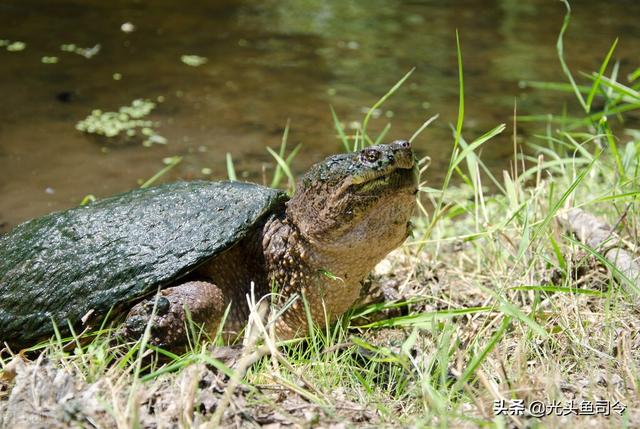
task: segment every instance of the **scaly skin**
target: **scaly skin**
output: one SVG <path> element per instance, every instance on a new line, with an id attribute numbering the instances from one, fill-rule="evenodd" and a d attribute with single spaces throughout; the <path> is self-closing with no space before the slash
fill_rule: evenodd
<path id="1" fill-rule="evenodd" d="M 322 324 L 333 321 L 347 310 L 358 298 L 362 280 L 386 254 L 401 244 L 408 235 L 410 217 L 414 208 L 417 189 L 417 173 L 413 154 L 407 141 L 366 148 L 359 153 L 334 156 L 315 166 L 300 180 L 297 194 L 287 203 L 284 211 L 270 214 L 255 230 L 230 249 L 214 257 L 195 272 L 191 282 L 168 289 L 161 293 L 171 301 L 170 311 L 156 315 L 152 323 L 152 342 L 169 348 L 184 344 L 185 338 L 176 332 L 184 332 L 184 307 L 188 307 L 195 322 L 202 324 L 211 335 L 215 332 L 225 308 L 231 303 L 231 308 L 224 331 L 234 336 L 245 326 L 248 314 L 246 295 L 250 293 L 252 282 L 257 299 L 267 294 L 274 283 L 281 301 L 295 294 L 306 298 L 314 323 Z M 302 299 L 298 299 L 279 320 L 276 328 L 279 338 L 291 338 L 307 333 L 307 319 Z M 142 333 L 153 307 L 152 298 L 136 305 L 127 316 L 125 333 L 134 338 Z M 205 282 L 202 295 L 193 292 L 193 281 Z"/>

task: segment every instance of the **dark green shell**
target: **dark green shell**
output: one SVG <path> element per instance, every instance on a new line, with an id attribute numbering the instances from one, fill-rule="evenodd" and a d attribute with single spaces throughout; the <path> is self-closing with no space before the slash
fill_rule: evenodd
<path id="1" fill-rule="evenodd" d="M 23 344 L 52 334 L 52 320 L 65 332 L 69 320 L 74 326 L 92 309 L 94 315 L 103 316 L 112 308 L 174 282 L 214 255 L 228 248 L 244 236 L 265 214 L 277 210 L 286 198 L 281 192 L 256 185 L 238 182 L 180 182 L 144 189 L 135 190 L 80 207 L 52 214 L 23 223 L 0 239 L 0 340 L 13 344 Z"/>

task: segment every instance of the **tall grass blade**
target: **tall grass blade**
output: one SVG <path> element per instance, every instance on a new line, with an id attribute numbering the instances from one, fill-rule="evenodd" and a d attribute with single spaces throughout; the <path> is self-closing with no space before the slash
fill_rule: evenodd
<path id="1" fill-rule="evenodd" d="M 402 85 L 411 75 L 415 71 L 415 66 L 401 78 L 394 86 L 373 105 L 368 111 L 364 119 L 362 127 L 362 132 L 363 140 L 366 133 L 367 127 L 370 119 L 374 111 L 380 107 L 389 97 L 399 89 Z"/>
<path id="2" fill-rule="evenodd" d="M 521 86 L 525 88 L 531 88 L 535 89 L 557 91 L 570 93 L 574 93 L 576 87 L 583 94 L 587 94 L 591 91 L 591 87 L 584 85 L 579 85 L 573 86 L 569 83 L 559 82 L 528 81 L 527 81 L 522 81 Z"/>
<path id="3" fill-rule="evenodd" d="M 493 307 L 483 306 L 485 307 L 470 307 L 466 308 L 445 310 L 429 312 L 416 313 L 405 316 L 396 317 L 357 326 L 357 328 L 372 328 L 395 327 L 409 326 L 416 327 L 429 328 L 435 320 L 446 319 L 462 315 L 493 311 Z"/>
<path id="4" fill-rule="evenodd" d="M 583 180 L 591 169 L 596 161 L 599 157 L 600 151 L 589 164 L 586 168 L 583 169 L 569 187 L 549 210 L 543 220 L 535 227 L 533 235 L 532 233 L 531 243 L 535 242 L 538 237 L 546 228 L 551 220 L 565 203 L 569 197 Z"/>
<path id="5" fill-rule="evenodd" d="M 492 350 L 495 348 L 502 338 L 511 322 L 511 318 L 505 315 L 500 326 L 494 333 L 486 345 L 479 353 L 475 355 L 467 366 L 461 377 L 455 383 L 451 391 L 452 395 L 458 392 L 467 383 L 471 381 L 478 368 L 484 361 Z"/>
<path id="6" fill-rule="evenodd" d="M 237 177 L 232 156 L 228 151 L 226 154 L 226 165 L 228 180 L 233 181 L 237 181 Z"/>
<path id="7" fill-rule="evenodd" d="M 591 108 L 592 102 L 598 88 L 601 80 L 607 67 L 613 53 L 616 47 L 618 42 L 618 38 L 616 38 L 612 45 L 601 66 L 598 74 L 591 88 L 587 97 L 586 106 L 587 104 L 586 112 L 589 113 Z"/>
<path id="8" fill-rule="evenodd" d="M 285 159 L 284 159 L 277 153 L 271 148 L 267 147 L 267 151 L 270 153 L 277 163 L 282 169 L 284 173 L 287 177 L 289 182 L 288 191 L 292 196 L 295 192 L 296 188 L 295 182 L 295 178 L 290 168 Z"/>
<path id="9" fill-rule="evenodd" d="M 584 110 L 588 113 L 588 109 L 585 101 L 573 77 L 571 72 L 564 59 L 564 45 L 563 41 L 564 35 L 569 25 L 571 16 L 571 8 L 569 2 L 566 0 L 560 0 L 565 4 L 566 12 L 556 45 L 558 56 L 563 72 L 569 80 L 572 87 L 577 98 Z"/>
<path id="10" fill-rule="evenodd" d="M 542 292 L 563 293 L 572 293 L 588 295 L 602 297 L 607 294 L 597 290 L 580 288 L 570 287 L 565 287 L 545 285 L 527 285 L 525 286 L 518 286 L 510 288 L 510 290 L 521 291 L 538 291 Z"/>
<path id="11" fill-rule="evenodd" d="M 283 134 L 279 151 L 278 155 L 282 159 L 286 158 L 285 157 L 287 143 L 290 126 L 290 120 L 287 121 Z M 279 163 L 278 163 L 275 170 L 271 185 L 272 188 L 278 188 L 282 179 L 283 170 Z"/>
<path id="12" fill-rule="evenodd" d="M 609 269 L 621 282 L 627 289 L 637 295 L 640 295 L 640 288 L 637 282 L 638 279 L 631 279 L 616 266 L 607 259 L 602 254 L 591 247 L 566 235 L 566 239 L 579 247 L 596 258 L 601 263 Z"/>
<path id="13" fill-rule="evenodd" d="M 165 174 L 172 169 L 181 162 L 183 158 L 180 156 L 175 156 L 170 159 L 168 164 L 140 186 L 140 188 L 146 188 L 152 185 L 160 178 Z"/>
<path id="14" fill-rule="evenodd" d="M 444 178 L 442 189 L 436 204 L 435 210 L 430 223 L 423 234 L 418 251 L 422 250 L 428 236 L 430 236 L 431 232 L 440 218 L 446 191 L 454 171 L 455 171 L 454 158 L 456 157 L 462 133 L 462 127 L 464 120 L 464 83 L 462 58 L 459 35 L 456 29 L 456 43 L 458 67 L 459 87 L 459 105 L 457 122 L 455 130 L 455 134 L 454 143 L 450 160 L 450 164 Z"/>
<path id="15" fill-rule="evenodd" d="M 436 114 L 425 121 L 414 133 L 410 138 L 409 141 L 411 144 L 427 127 L 439 117 L 439 114 Z"/>
<path id="16" fill-rule="evenodd" d="M 617 144 L 615 139 L 608 124 L 606 117 L 602 117 L 599 124 L 601 129 L 605 134 L 609 148 L 613 154 L 618 171 L 618 173 L 624 181 L 626 175 L 624 166 L 620 154 L 618 150 Z"/>
<path id="17" fill-rule="evenodd" d="M 342 143 L 346 152 L 350 152 L 349 142 L 341 123 L 339 120 L 334 108 L 330 104 L 330 110 L 331 110 L 334 127 L 335 128 Z"/>
<path id="18" fill-rule="evenodd" d="M 504 131 L 506 127 L 505 124 L 500 124 L 491 130 L 475 140 L 461 151 L 454 159 L 452 164 L 451 164 L 450 168 L 455 168 L 468 156 L 473 152 L 480 146 L 492 138 Z M 460 143 L 459 136 L 458 138 L 458 144 Z"/>
<path id="19" fill-rule="evenodd" d="M 640 92 L 633 89 L 627 86 L 605 76 L 600 76 L 601 83 L 613 92 L 614 92 L 623 97 L 622 100 L 628 103 L 636 103 L 640 102 Z M 593 79 L 597 79 L 596 75 L 589 75 L 587 76 Z"/>
<path id="20" fill-rule="evenodd" d="M 391 124 L 389 123 L 387 123 L 384 128 L 380 133 L 373 144 L 376 145 L 381 144 L 386 135 L 390 129 L 391 128 Z"/>

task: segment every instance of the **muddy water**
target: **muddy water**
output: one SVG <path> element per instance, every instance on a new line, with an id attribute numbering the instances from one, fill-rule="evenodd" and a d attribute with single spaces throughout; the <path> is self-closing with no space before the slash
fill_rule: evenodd
<path id="1" fill-rule="evenodd" d="M 441 118 L 414 143 L 419 153 L 431 155 L 430 185 L 437 186 L 452 145 L 449 124 L 455 122 L 457 107 L 455 28 L 460 30 L 464 58 L 466 91 L 466 136 L 471 139 L 501 122 L 510 122 L 516 97 L 520 114 L 559 111 L 559 95 L 520 90 L 519 80 L 559 80 L 561 76 L 553 45 L 563 17 L 563 4 L 553 1 L 484 0 L 470 1 L 333 0 L 199 1 L 3 0 L 0 4 L 0 39 L 24 41 L 27 49 L 14 53 L 0 48 L 0 217 L 5 229 L 31 217 L 78 204 L 85 194 L 104 196 L 131 188 L 161 169 L 163 157 L 183 155 L 184 161 L 161 180 L 225 177 L 225 152 L 232 153 L 239 175 L 261 182 L 262 170 L 274 165 L 264 146 L 277 147 L 287 120 L 291 122 L 290 144 L 304 144 L 295 166 L 298 173 L 324 156 L 341 149 L 332 126 L 329 104 L 333 106 L 347 127 L 363 119 L 363 112 L 413 66 L 417 69 L 405 86 L 386 103 L 371 128 L 378 131 L 391 121 L 390 139 L 408 137 L 427 117 L 439 113 Z M 623 72 L 638 64 L 640 3 L 634 0 L 610 2 L 576 0 L 573 21 L 566 40 L 568 61 L 575 70 L 595 70 L 614 37 L 621 37 L 618 52 Z M 113 145 L 75 131 L 74 124 L 94 109 L 113 110 L 137 98 L 165 98 L 151 116 L 169 143 L 145 148 L 141 144 Z M 496 169 L 507 167 L 512 148 L 507 136 L 487 144 L 482 157 Z M 101 51 L 91 59 L 59 50 L 64 42 L 88 48 L 100 43 Z M 208 58 L 205 65 L 190 67 L 179 60 L 185 53 Z M 42 56 L 58 56 L 57 64 L 42 64 Z M 128 21 L 136 27 L 134 32 L 123 32 L 120 26 Z M 524 137 L 533 130 L 525 127 L 518 131 Z"/>

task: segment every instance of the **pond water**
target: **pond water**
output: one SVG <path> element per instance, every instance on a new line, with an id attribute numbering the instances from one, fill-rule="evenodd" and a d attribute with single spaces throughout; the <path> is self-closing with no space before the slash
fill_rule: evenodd
<path id="1" fill-rule="evenodd" d="M 465 135 L 469 140 L 506 121 L 507 132 L 484 147 L 482 158 L 495 170 L 507 168 L 512 154 L 511 125 L 515 99 L 521 114 L 559 112 L 565 96 L 519 88 L 520 80 L 563 80 L 554 48 L 565 6 L 558 1 L 480 0 L 447 1 L 391 0 L 331 0 L 201 1 L 3 0 L 0 4 L 0 39 L 25 42 L 25 49 L 12 52 L 0 47 L 0 221 L 5 229 L 31 217 L 76 205 L 88 194 L 100 197 L 135 187 L 162 168 L 164 158 L 181 154 L 184 160 L 161 180 L 226 177 L 225 153 L 232 153 L 239 176 L 259 182 L 274 164 L 265 147 L 278 147 L 287 120 L 291 125 L 289 145 L 304 144 L 293 166 L 297 173 L 342 147 L 334 131 L 329 105 L 333 106 L 350 133 L 368 108 L 414 66 L 416 72 L 384 106 L 370 128 L 379 132 L 389 121 L 392 125 L 386 140 L 409 137 L 429 116 L 439 113 L 441 117 L 413 143 L 419 155 L 430 155 L 433 161 L 427 177 L 430 186 L 438 186 L 452 147 L 450 125 L 456 121 L 458 102 L 455 30 L 460 32 L 464 60 L 466 104 Z M 621 38 L 615 57 L 620 59 L 623 74 L 639 64 L 640 2 L 633 0 L 611 2 L 575 0 L 572 23 L 566 38 L 567 60 L 573 70 L 595 71 L 616 36 Z M 164 98 L 150 116 L 168 144 L 112 144 L 77 131 L 74 125 L 94 109 L 115 110 L 137 98 L 150 99 Z M 71 43 L 88 48 L 100 44 L 100 51 L 91 58 L 60 50 L 61 45 Z M 207 62 L 195 68 L 180 61 L 183 54 L 207 57 Z M 519 137 L 526 137 L 536 130 L 518 126 Z M 57 63 L 43 64 L 44 56 L 57 56 Z"/>

